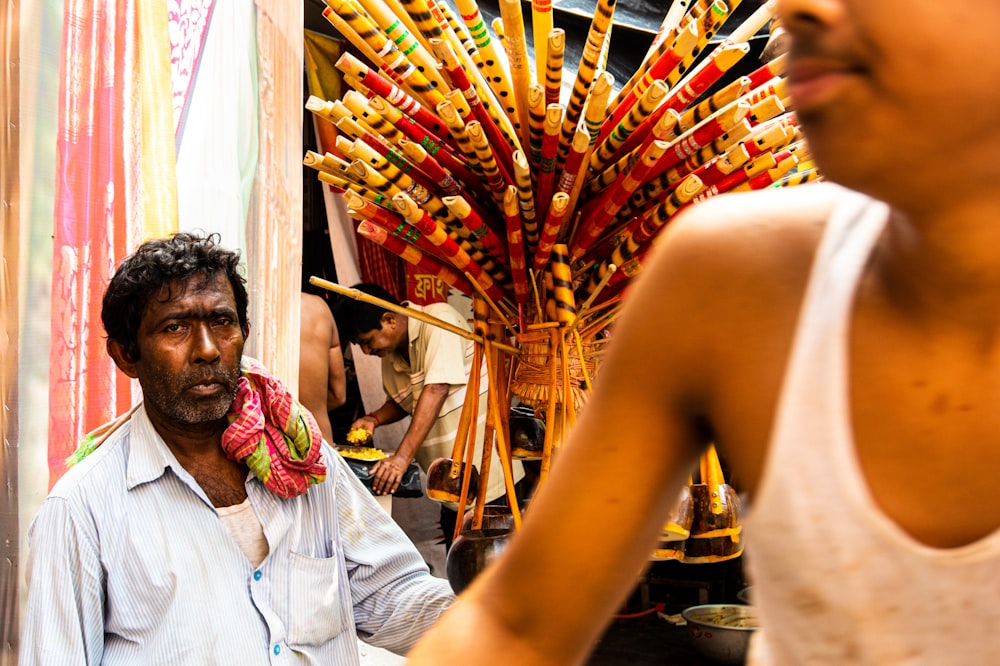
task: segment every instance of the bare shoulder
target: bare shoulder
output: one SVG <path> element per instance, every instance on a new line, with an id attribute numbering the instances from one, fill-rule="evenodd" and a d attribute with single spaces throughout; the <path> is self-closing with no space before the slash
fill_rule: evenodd
<path id="1" fill-rule="evenodd" d="M 302 292 L 301 297 L 301 314 L 300 325 L 304 333 L 311 331 L 324 336 L 328 336 L 334 324 L 332 312 L 324 299 L 317 295 Z"/>
<path id="2" fill-rule="evenodd" d="M 796 188 L 720 196 L 687 209 L 664 230 L 628 297 L 628 305 L 614 336 L 621 347 L 644 350 L 631 371 L 651 374 L 643 385 L 658 397 L 659 405 L 691 423 L 697 422 L 723 451 L 733 451 L 746 470 L 751 488 L 763 455 L 772 416 L 813 259 L 828 215 L 843 192 L 839 187 L 816 184 Z"/>

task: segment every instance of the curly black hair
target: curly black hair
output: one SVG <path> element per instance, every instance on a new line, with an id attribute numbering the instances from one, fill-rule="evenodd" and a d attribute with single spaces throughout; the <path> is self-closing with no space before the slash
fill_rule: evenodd
<path id="1" fill-rule="evenodd" d="M 225 274 L 233 289 L 239 322 L 242 329 L 247 330 L 248 296 L 245 279 L 239 271 L 240 252 L 219 247 L 220 237 L 216 232 L 205 236 L 181 232 L 169 238 L 146 241 L 120 263 L 108 286 L 103 298 L 101 318 L 108 337 L 121 345 L 133 360 L 139 360 L 138 329 L 149 300 L 165 286 L 168 290 L 166 298 L 171 299 L 170 284 L 175 281 L 185 281 L 196 275 L 210 278 L 219 273 Z"/>
<path id="2" fill-rule="evenodd" d="M 338 299 L 334 306 L 334 314 L 341 340 L 359 344 L 358 336 L 369 331 L 380 329 L 382 325 L 381 318 L 387 311 L 379 306 L 345 296 Z M 375 283 L 357 283 L 352 288 L 396 305 L 401 303 L 385 289 Z"/>

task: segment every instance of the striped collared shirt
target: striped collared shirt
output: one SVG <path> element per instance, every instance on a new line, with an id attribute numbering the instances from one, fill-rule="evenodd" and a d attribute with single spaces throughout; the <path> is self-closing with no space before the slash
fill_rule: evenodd
<path id="1" fill-rule="evenodd" d="M 250 475 L 246 483 L 247 494 L 266 537 L 269 554 L 255 569 L 226 529 L 205 493 L 172 455 L 140 407 L 131 420 L 56 484 L 29 529 L 29 593 L 20 653 L 21 665 L 44 664 L 359 664 L 357 637 L 396 652 L 406 652 L 454 599 L 446 580 L 433 577 L 412 544 L 333 450 L 323 444 L 329 477 L 299 497 L 282 500 Z"/>

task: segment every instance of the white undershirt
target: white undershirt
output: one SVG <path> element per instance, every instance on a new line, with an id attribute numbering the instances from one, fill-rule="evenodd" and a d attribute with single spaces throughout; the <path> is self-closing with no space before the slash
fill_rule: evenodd
<path id="1" fill-rule="evenodd" d="M 224 525 L 253 566 L 258 567 L 268 554 L 268 545 L 262 527 L 253 510 L 248 497 L 241 504 L 224 507 L 217 507 L 217 511 Z"/>

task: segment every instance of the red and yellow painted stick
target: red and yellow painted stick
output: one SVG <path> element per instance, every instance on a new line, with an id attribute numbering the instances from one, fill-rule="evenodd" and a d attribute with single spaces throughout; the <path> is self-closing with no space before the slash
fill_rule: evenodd
<path id="1" fill-rule="evenodd" d="M 544 218 L 548 206 L 549 198 L 553 190 L 561 126 L 563 118 L 563 108 L 558 104 L 549 104 L 546 110 L 540 159 L 539 164 L 535 199 L 537 203 L 540 215 Z"/>
<path id="2" fill-rule="evenodd" d="M 541 271 L 547 263 L 553 247 L 559 235 L 568 212 L 569 195 L 560 193 L 553 196 L 546 216 L 543 225 L 537 248 L 534 256 L 533 267 L 534 271 Z"/>
<path id="3" fill-rule="evenodd" d="M 680 64 L 685 55 L 691 51 L 698 39 L 698 32 L 697 25 L 692 24 L 680 32 L 676 37 L 670 47 L 661 54 L 645 74 L 630 88 L 623 88 L 623 92 L 616 101 L 614 112 L 607 119 L 602 126 L 598 141 L 603 141 L 621 121 L 652 84 L 657 80 L 661 81 Z"/>
<path id="4" fill-rule="evenodd" d="M 431 257 L 415 247 L 390 234 L 384 229 L 363 219 L 357 229 L 358 234 L 372 241 L 416 267 L 422 272 L 433 276 L 469 295 L 475 293 L 469 281 L 462 275 L 439 260 Z"/>
<path id="5" fill-rule="evenodd" d="M 414 98 L 407 94 L 403 90 L 374 71 L 358 59 L 349 53 L 344 53 L 338 60 L 335 66 L 343 72 L 357 78 L 361 83 L 373 93 L 382 97 L 402 112 L 412 117 L 433 133 L 440 139 L 446 136 L 446 130 L 441 120 Z"/>
<path id="6" fill-rule="evenodd" d="M 505 194 L 503 208 L 509 252 L 509 263 L 514 286 L 515 300 L 519 306 L 526 307 L 530 296 L 530 290 L 527 278 L 527 271 L 523 232 L 520 216 L 521 208 L 519 200 L 520 196 L 519 189 L 515 186 L 509 186 Z M 518 155 L 523 161 L 523 154 L 519 150 L 515 155 L 515 165 Z"/>
<path id="7" fill-rule="evenodd" d="M 573 262 L 584 256 L 633 194 L 647 178 L 660 158 L 667 149 L 669 144 L 659 141 L 654 141 L 639 158 L 636 164 L 610 187 L 587 208 L 582 213 L 583 225 L 573 238 L 571 257 Z"/>
<path id="8" fill-rule="evenodd" d="M 504 300 L 505 295 L 481 266 L 445 232 L 426 211 L 422 210 L 412 199 L 401 193 L 393 196 L 393 202 L 397 210 L 411 225 L 422 233 L 455 268 L 471 277 L 494 300 Z"/>

